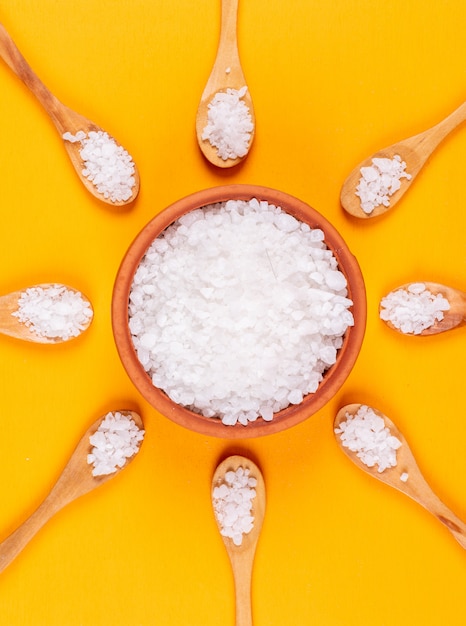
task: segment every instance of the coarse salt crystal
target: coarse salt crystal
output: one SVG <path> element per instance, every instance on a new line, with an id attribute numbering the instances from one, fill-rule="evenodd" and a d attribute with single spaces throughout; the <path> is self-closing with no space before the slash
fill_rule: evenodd
<path id="1" fill-rule="evenodd" d="M 360 205 L 365 214 L 371 214 L 378 206 L 382 205 L 388 207 L 390 203 L 390 198 L 401 186 L 400 182 L 403 177 L 409 180 L 413 177 L 405 171 L 406 165 L 399 155 L 395 155 L 392 159 L 388 158 L 373 158 L 371 166 L 363 167 L 360 170 L 361 177 L 354 193 L 360 198 Z"/>
<path id="2" fill-rule="evenodd" d="M 445 311 L 449 310 L 451 304 L 440 294 L 433 294 L 424 283 L 411 283 L 406 289 L 402 288 L 392 291 L 380 301 L 380 318 L 391 323 L 396 328 L 405 334 L 419 334 L 424 330 L 432 326 L 435 322 L 443 319 Z"/>
<path id="3" fill-rule="evenodd" d="M 123 413 L 117 411 L 107 413 L 97 430 L 89 439 L 92 449 L 87 458 L 87 463 L 93 465 L 92 473 L 94 476 L 105 475 L 113 473 L 126 464 L 129 458 L 133 457 L 138 451 L 145 434 L 144 430 L 139 428 L 132 417 Z"/>
<path id="4" fill-rule="evenodd" d="M 400 480 L 403 482 L 407 482 L 408 478 L 409 478 L 409 474 L 406 472 L 402 472 L 400 476 Z"/>

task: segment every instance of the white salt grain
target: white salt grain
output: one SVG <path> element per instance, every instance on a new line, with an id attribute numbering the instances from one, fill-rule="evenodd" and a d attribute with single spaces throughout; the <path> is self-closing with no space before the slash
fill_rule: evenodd
<path id="1" fill-rule="evenodd" d="M 105 198 L 115 202 L 124 202 L 131 198 L 132 190 L 136 183 L 135 176 L 135 165 L 129 153 L 104 131 L 91 131 L 87 134 L 83 131 L 79 131 L 74 135 L 68 132 L 63 135 L 63 139 L 72 143 L 81 142 L 80 155 L 84 162 L 85 167 L 81 172 L 96 188 Z"/>
<path id="2" fill-rule="evenodd" d="M 397 465 L 396 452 L 402 444 L 398 438 L 392 435 L 388 427 L 386 427 L 383 418 L 376 414 L 374 410 L 366 405 L 362 405 L 354 415 L 347 412 L 345 416 L 346 420 L 340 422 L 339 427 L 335 428 L 335 433 L 339 435 L 342 445 L 355 453 L 362 462 L 369 467 L 377 466 L 380 473 L 386 469 Z"/>
<path id="3" fill-rule="evenodd" d="M 38 336 L 53 339 L 59 339 L 65 341 L 77 336 L 88 326 L 93 316 L 93 312 L 89 303 L 80 292 L 75 291 L 59 284 L 53 284 L 46 287 L 30 287 L 22 292 L 18 301 L 18 309 L 11 314 L 16 317 Z"/>
<path id="4" fill-rule="evenodd" d="M 233 201 L 204 207 L 185 215 L 163 232 L 149 247 L 134 275 L 129 302 L 129 326 L 137 356 L 155 386 L 163 390 L 173 401 L 207 417 L 220 418 L 225 425 L 246 424 L 260 418 L 269 422 L 275 413 L 316 391 L 327 369 L 335 363 L 347 329 L 354 324 L 344 276 L 340 271 L 335 257 L 325 244 L 323 232 L 291 217 L 293 228 L 290 233 L 290 222 L 281 209 L 262 201 Z"/>
<path id="5" fill-rule="evenodd" d="M 243 99 L 247 92 L 247 87 L 245 86 L 238 90 L 228 88 L 225 92 L 218 91 L 209 103 L 207 122 L 202 134 L 202 139 L 207 140 L 217 151 L 217 156 L 223 160 L 235 159 L 246 155 L 254 125 L 250 111 Z"/>
<path id="6" fill-rule="evenodd" d="M 407 289 L 402 288 L 391 292 L 380 301 L 380 318 L 385 321 L 389 321 L 394 327 L 407 334 L 418 334 L 430 327 L 437 321 L 441 321 L 444 316 L 444 312 L 450 308 L 449 302 L 440 294 L 435 295 L 427 289 L 425 283 L 411 283 Z"/>
<path id="7" fill-rule="evenodd" d="M 381 205 L 388 207 L 390 204 L 390 198 L 395 192 L 399 190 L 401 185 L 400 180 L 403 178 L 410 180 L 412 176 L 405 171 L 406 165 L 399 155 L 395 155 L 392 159 L 388 158 L 373 158 L 371 166 L 360 168 L 361 177 L 355 193 L 360 199 L 361 208 L 367 214 L 371 214 L 375 208 Z"/>
<path id="8" fill-rule="evenodd" d="M 226 471 L 222 484 L 213 488 L 212 499 L 215 516 L 219 525 L 222 536 L 231 538 L 235 545 L 241 545 L 244 534 L 248 534 L 252 530 L 254 523 L 254 518 L 252 514 L 253 501 L 256 495 L 255 489 L 257 482 L 256 478 L 252 477 L 248 468 L 239 467 L 236 471 Z"/>
<path id="9" fill-rule="evenodd" d="M 409 475 L 407 472 L 403 472 L 400 476 L 400 480 L 405 483 L 408 481 Z"/>
<path id="10" fill-rule="evenodd" d="M 93 447 L 87 458 L 87 463 L 93 465 L 92 473 L 94 476 L 105 475 L 113 473 L 126 464 L 127 460 L 136 454 L 144 437 L 145 431 L 139 428 L 130 416 L 117 411 L 108 413 L 102 421 L 97 430 L 89 439 L 90 443 Z"/>

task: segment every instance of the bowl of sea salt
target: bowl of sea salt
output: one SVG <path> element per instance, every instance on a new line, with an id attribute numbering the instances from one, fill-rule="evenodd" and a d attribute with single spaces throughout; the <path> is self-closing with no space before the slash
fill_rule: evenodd
<path id="1" fill-rule="evenodd" d="M 230 185 L 200 191 L 173 203 L 154 217 L 135 238 L 124 257 L 115 280 L 112 303 L 113 334 L 121 361 L 137 390 L 159 413 L 198 433 L 225 438 L 247 438 L 276 433 L 300 423 L 321 409 L 339 391 L 357 359 L 365 332 L 366 300 L 364 281 L 357 261 L 336 229 L 322 215 L 302 201 L 283 192 L 255 185 Z"/>

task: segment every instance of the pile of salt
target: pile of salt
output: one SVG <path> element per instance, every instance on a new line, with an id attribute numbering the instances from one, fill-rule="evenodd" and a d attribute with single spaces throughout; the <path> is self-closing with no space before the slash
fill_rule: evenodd
<path id="1" fill-rule="evenodd" d="M 93 447 L 87 458 L 88 464 L 93 464 L 92 475 L 97 476 L 113 473 L 126 464 L 127 460 L 136 454 L 144 437 L 145 431 L 139 428 L 130 416 L 117 411 L 108 413 L 102 421 L 97 430 L 89 439 L 90 443 Z"/>
<path id="2" fill-rule="evenodd" d="M 18 301 L 18 309 L 11 314 L 16 317 L 38 336 L 65 341 L 77 336 L 88 326 L 93 316 L 93 311 L 88 301 L 84 299 L 81 293 L 59 284 L 53 284 L 46 287 L 39 286 L 26 289 L 22 292 Z"/>
<path id="3" fill-rule="evenodd" d="M 411 179 L 411 175 L 405 172 L 406 164 L 399 155 L 395 155 L 393 159 L 387 158 L 373 158 L 371 166 L 360 168 L 361 177 L 355 192 L 356 196 L 360 198 L 362 210 L 367 214 L 371 214 L 375 208 L 381 205 L 388 207 L 390 204 L 390 198 L 395 192 L 399 190 L 401 185 L 400 181 L 402 178 Z"/>
<path id="4" fill-rule="evenodd" d="M 345 418 L 335 429 L 335 433 L 339 435 L 343 446 L 356 453 L 357 457 L 368 467 L 378 466 L 378 472 L 382 473 L 385 469 L 397 466 L 396 452 L 402 445 L 401 441 L 393 435 L 385 425 L 383 418 L 376 414 L 374 410 L 366 405 L 362 405 L 355 414 L 346 413 Z"/>
<path id="5" fill-rule="evenodd" d="M 208 140 L 213 147 L 217 148 L 217 155 L 223 160 L 240 158 L 247 154 L 251 135 L 254 129 L 253 121 L 248 107 L 242 98 L 246 95 L 247 87 L 245 86 L 238 90 L 228 89 L 224 92 L 217 92 L 208 105 L 208 119 L 202 134 L 202 140 Z"/>
<path id="6" fill-rule="evenodd" d="M 163 390 L 173 401 L 207 417 L 220 417 L 225 425 L 246 424 L 260 417 L 267 421 L 289 404 L 299 404 L 305 395 L 316 391 L 326 370 L 335 363 L 347 329 L 354 324 L 345 275 L 339 270 L 336 258 L 324 243 L 324 234 L 319 228 L 312 229 L 278 207 L 254 199 L 250 201 L 233 201 L 204 207 L 186 214 L 162 233 L 150 246 L 135 273 L 130 293 L 129 326 L 138 358 L 155 386 Z"/>
<path id="7" fill-rule="evenodd" d="M 407 289 L 399 289 L 391 292 L 381 300 L 380 318 L 385 321 L 389 321 L 394 327 L 407 334 L 419 334 L 424 330 L 430 327 L 437 321 L 441 321 L 444 316 L 444 312 L 450 308 L 449 302 L 440 294 L 435 295 L 427 289 L 425 283 L 411 283 Z"/>
<path id="8" fill-rule="evenodd" d="M 74 135 L 68 132 L 63 135 L 63 139 L 72 143 L 80 142 L 82 147 L 80 151 L 80 155 L 84 162 L 85 167 L 81 172 L 96 188 L 105 198 L 115 202 L 124 202 L 131 198 L 132 190 L 136 183 L 135 176 L 135 165 L 129 153 L 104 131 L 91 131 L 87 134 L 83 131 L 79 131 Z"/>
<path id="9" fill-rule="evenodd" d="M 226 471 L 222 484 L 213 489 L 212 498 L 215 516 L 220 527 L 221 535 L 232 539 L 233 543 L 238 546 L 242 544 L 243 536 L 252 530 L 254 523 L 252 513 L 253 500 L 256 495 L 255 489 L 257 482 L 256 478 L 252 477 L 248 468 L 239 467 L 236 471 Z"/>

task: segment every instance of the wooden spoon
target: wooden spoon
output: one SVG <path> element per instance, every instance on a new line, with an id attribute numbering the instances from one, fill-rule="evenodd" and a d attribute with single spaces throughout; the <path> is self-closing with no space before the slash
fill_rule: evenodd
<path id="1" fill-rule="evenodd" d="M 84 162 L 80 154 L 81 143 L 78 141 L 73 143 L 62 138 L 67 131 L 74 135 L 79 131 L 88 132 L 102 130 L 96 124 L 62 104 L 46 87 L 33 71 L 2 24 L 0 24 L 0 56 L 10 68 L 24 83 L 38 100 L 50 117 L 63 141 L 65 148 L 78 175 L 84 185 L 90 193 L 102 201 L 115 206 L 121 206 L 131 203 L 139 193 L 139 175 L 136 168 L 134 175 L 135 183 L 132 189 L 132 196 L 127 201 L 113 201 L 99 192 L 94 184 L 83 175 Z"/>
<path id="2" fill-rule="evenodd" d="M 232 539 L 221 535 L 231 563 L 235 584 L 236 606 L 236 626 L 252 626 L 251 591 L 252 572 L 255 552 L 265 513 L 265 487 L 263 477 L 258 467 L 251 460 L 238 455 L 228 457 L 217 467 L 212 480 L 212 492 L 215 487 L 221 485 L 227 471 L 235 471 L 240 467 L 250 470 L 250 476 L 257 479 L 256 495 L 252 503 L 252 514 L 254 518 L 254 525 L 252 530 L 243 536 L 241 545 L 235 545 Z"/>
<path id="3" fill-rule="evenodd" d="M 436 320 L 433 324 L 414 336 L 426 336 L 436 334 L 466 325 L 466 293 L 454 288 L 433 282 L 422 281 L 428 291 L 435 295 L 440 294 L 449 302 L 450 308 L 444 312 L 444 317 L 441 321 Z M 400 329 L 395 327 L 389 320 L 383 320 L 392 329 L 403 334 L 412 334 L 410 333 L 403 333 Z M 403 289 L 408 290 L 412 282 L 401 286 L 394 290 Z M 379 306 L 379 310 L 383 307 Z"/>
<path id="4" fill-rule="evenodd" d="M 0 544 L 0 573 L 10 564 L 49 519 L 69 503 L 105 483 L 125 468 L 135 455 L 127 460 L 127 464 L 113 473 L 99 476 L 92 476 L 92 466 L 87 461 L 87 455 L 91 452 L 92 446 L 89 440 L 90 436 L 95 433 L 105 416 L 103 416 L 90 426 L 79 442 L 71 457 L 51 491 L 42 503 L 30 517 Z M 143 430 L 143 421 L 136 412 L 123 410 L 119 413 L 130 416 L 139 428 Z"/>
<path id="5" fill-rule="evenodd" d="M 379 151 L 359 164 L 349 175 L 342 186 L 340 197 L 341 204 L 348 213 L 358 218 L 371 218 L 380 215 L 393 208 L 406 192 L 427 160 L 444 138 L 466 119 L 466 101 L 463 104 L 441 122 L 426 131 L 404 140 Z M 406 164 L 406 173 L 411 175 L 411 179 L 404 178 L 400 179 L 401 187 L 390 198 L 389 206 L 379 205 L 369 215 L 362 210 L 359 197 L 354 195 L 361 176 L 360 169 L 364 167 L 371 166 L 373 158 L 392 158 L 399 155 Z"/>
<path id="6" fill-rule="evenodd" d="M 6 335 L 19 339 L 37 343 L 50 344 L 60 343 L 73 339 L 74 337 L 67 339 L 60 337 L 49 337 L 43 336 L 33 331 L 26 323 L 21 321 L 13 314 L 18 310 L 20 297 L 29 288 L 27 288 L 0 296 L 0 333 Z M 92 312 L 92 306 L 89 300 L 80 292 L 70 287 L 54 283 L 35 284 L 34 287 L 45 289 L 52 287 L 63 287 L 75 293 L 79 293 L 84 301 L 88 303 Z M 80 335 L 89 327 L 93 318 L 93 314 L 89 319 L 86 326 L 81 331 Z"/>
<path id="7" fill-rule="evenodd" d="M 221 31 L 215 62 L 201 98 L 196 117 L 196 133 L 200 148 L 207 160 L 218 167 L 227 168 L 234 166 L 241 162 L 247 155 L 233 159 L 224 160 L 218 156 L 217 148 L 213 147 L 207 139 L 202 139 L 202 135 L 208 119 L 208 105 L 217 92 L 225 91 L 229 88 L 237 90 L 247 85 L 240 62 L 237 43 L 237 22 L 238 0 L 222 0 Z M 248 108 L 255 128 L 254 113 L 252 100 L 248 90 L 242 99 Z M 248 152 L 252 143 L 254 135 L 254 129 L 249 140 Z"/>
<path id="8" fill-rule="evenodd" d="M 359 467 L 374 477 L 406 494 L 435 516 L 452 534 L 462 547 L 466 549 L 466 524 L 455 515 L 437 496 L 424 478 L 404 437 L 389 418 L 379 411 L 371 407 L 374 412 L 383 419 L 391 434 L 397 437 L 402 443 L 401 447 L 396 451 L 397 457 L 397 465 L 379 472 L 377 467 L 368 467 L 362 460 L 357 457 L 356 453 L 343 446 L 339 435 L 335 433 L 336 440 L 346 455 Z M 349 404 L 339 410 L 333 423 L 337 429 L 341 422 L 346 420 L 347 413 L 354 415 L 362 405 L 358 404 Z M 405 482 L 400 478 L 405 472 L 409 476 Z"/>

